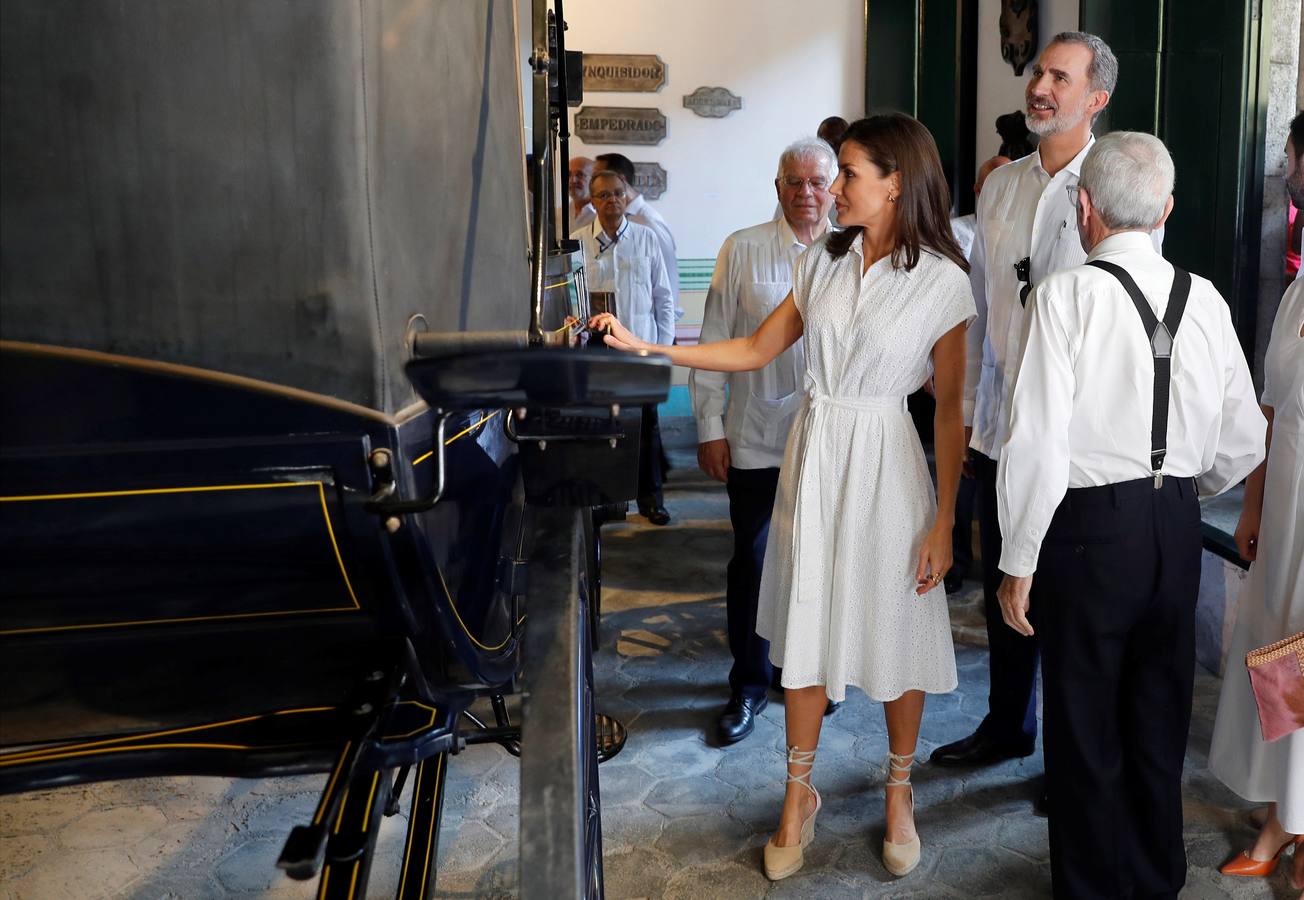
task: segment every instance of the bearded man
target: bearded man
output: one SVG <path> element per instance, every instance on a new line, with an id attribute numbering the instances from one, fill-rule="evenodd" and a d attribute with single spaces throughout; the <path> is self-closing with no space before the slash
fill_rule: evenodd
<path id="1" fill-rule="evenodd" d="M 978 200 L 976 232 L 969 260 L 978 318 L 968 330 L 964 413 L 970 464 L 977 481 L 981 551 L 990 660 L 989 712 L 974 734 L 937 748 L 930 761 L 943 766 L 981 765 L 1033 754 L 1037 735 L 1036 694 L 1038 648 L 1034 637 L 1021 635 L 1003 623 L 998 597 L 1002 543 L 996 500 L 996 476 L 1001 449 L 1009 434 L 1012 387 L 1019 367 L 1026 303 L 1033 286 L 1057 271 L 1083 265 L 1087 256 L 1080 242 L 1074 201 L 1082 164 L 1094 142 L 1091 126 L 1113 96 L 1119 65 L 1108 45 L 1097 36 L 1079 32 L 1056 34 L 1032 68 L 1025 94 L 1025 118 L 1028 129 L 1041 138 L 1037 151 L 992 171 Z"/>

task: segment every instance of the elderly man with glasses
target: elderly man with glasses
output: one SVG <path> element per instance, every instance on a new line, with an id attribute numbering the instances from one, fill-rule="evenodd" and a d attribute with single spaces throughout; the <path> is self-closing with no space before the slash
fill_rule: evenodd
<path id="1" fill-rule="evenodd" d="M 1187 869 L 1182 837 L 1182 770 L 1190 722 L 1195 661 L 1195 618 L 1203 548 L 1199 501 L 1236 485 L 1264 459 L 1266 425 L 1226 303 L 1209 281 L 1176 268 L 1155 251 L 1150 237 L 1173 210 L 1174 163 L 1161 141 L 1146 133 L 1116 132 L 1098 139 L 1086 156 L 1072 194 L 1076 232 L 1087 263 L 1043 278 L 1027 300 L 1024 351 L 1011 394 L 1010 424 L 996 478 L 1003 547 L 998 568 L 1006 574 L 998 593 L 1003 620 L 1012 631 L 1032 639 L 1035 624 L 1042 650 L 1052 886 L 1056 898 L 1178 897 Z"/>
<path id="2" fill-rule="evenodd" d="M 800 340 L 761 370 L 728 374 L 694 369 L 688 380 L 699 434 L 699 464 L 707 475 L 727 485 L 735 549 L 727 570 L 727 627 L 733 663 L 729 676 L 730 698 L 717 723 L 717 740 L 727 746 L 751 734 L 757 714 L 765 708 L 774 673 L 769 658 L 769 643 L 755 634 L 759 587 L 768 529 L 788 433 L 803 396 L 804 356 Z M 791 290 L 793 260 L 829 231 L 828 214 L 834 200 L 828 189 L 838 169 L 834 151 L 825 141 L 811 137 L 788 146 L 781 155 L 775 185 L 783 216 L 730 234 L 720 249 L 706 301 L 701 340 L 707 342 L 751 335 Z"/>
<path id="3" fill-rule="evenodd" d="M 627 180 L 617 172 L 606 170 L 593 173 L 590 183 L 591 202 L 597 215 L 591 224 L 577 229 L 571 236 L 582 244 L 594 312 L 611 312 L 642 340 L 667 346 L 674 341 L 675 302 L 657 238 L 650 228 L 632 221 L 625 215 L 630 191 Z M 663 503 L 660 433 L 656 405 L 644 406 L 640 445 L 638 499 L 639 512 L 655 525 L 667 525 L 671 518 Z"/>

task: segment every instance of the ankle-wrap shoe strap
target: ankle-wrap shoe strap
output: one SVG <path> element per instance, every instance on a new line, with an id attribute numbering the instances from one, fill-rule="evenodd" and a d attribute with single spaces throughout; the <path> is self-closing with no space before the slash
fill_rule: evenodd
<path id="1" fill-rule="evenodd" d="M 903 755 L 895 754 L 889 750 L 884 768 L 884 774 L 887 786 L 907 786 L 911 784 L 910 775 L 913 766 L 914 754 Z M 896 773 L 904 771 L 906 774 L 904 778 L 899 777 Z"/>
<path id="2" fill-rule="evenodd" d="M 811 774 L 816 755 L 816 750 L 801 750 L 794 746 L 788 748 L 787 763 L 791 765 L 803 765 L 808 766 L 807 771 L 799 775 L 788 774 L 784 783 L 799 783 L 814 793 L 811 781 Z"/>

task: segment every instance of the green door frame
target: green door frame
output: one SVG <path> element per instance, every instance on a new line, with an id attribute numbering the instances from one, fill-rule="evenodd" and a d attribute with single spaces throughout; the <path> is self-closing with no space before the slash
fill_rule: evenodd
<path id="1" fill-rule="evenodd" d="M 972 186 L 975 169 L 977 34 L 977 0 L 865 0 L 865 105 L 867 114 L 893 110 L 916 116 L 933 134 L 951 190 L 956 214 L 973 212 Z"/>

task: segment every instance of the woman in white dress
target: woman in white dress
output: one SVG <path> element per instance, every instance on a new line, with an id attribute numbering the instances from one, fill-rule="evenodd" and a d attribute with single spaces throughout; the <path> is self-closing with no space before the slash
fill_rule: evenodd
<path id="1" fill-rule="evenodd" d="M 716 371 L 758 370 L 804 335 L 806 398 L 789 434 L 763 567 L 757 633 L 770 640 L 772 663 L 783 668 L 789 779 L 779 826 L 765 848 L 765 872 L 775 880 L 798 871 L 822 801 L 809 780 L 825 706 L 853 684 L 884 704 L 889 740 L 883 863 L 899 876 L 916 867 L 920 854 L 909 779 L 926 693 L 950 692 L 958 683 L 942 578 L 950 565 L 954 503 L 963 453 L 962 400 L 965 326 L 976 315 L 964 258 L 949 228 L 950 198 L 934 141 L 925 127 L 908 116 L 893 114 L 862 119 L 850 126 L 839 152 L 839 174 L 832 187 L 842 231 L 813 243 L 794 263 L 793 290 L 752 336 L 689 347 L 654 347 L 637 339 L 608 315 L 595 317 L 590 327 L 612 329 L 606 342 L 615 348 L 664 352 L 677 364 Z M 930 364 L 935 375 L 937 496 L 904 398 L 929 377 Z"/>
<path id="2" fill-rule="evenodd" d="M 1304 630 L 1304 414 L 1304 281 L 1296 280 L 1280 303 L 1265 358 L 1265 380 L 1261 403 L 1268 422 L 1269 457 L 1247 479 L 1243 508 L 1235 536 L 1239 554 L 1253 563 L 1239 603 L 1215 725 L 1210 758 L 1211 770 L 1236 793 L 1252 801 L 1270 801 L 1265 823 L 1253 847 L 1237 855 L 1220 869 L 1227 875 L 1266 876 L 1274 872 L 1278 860 L 1293 842 L 1296 887 L 1304 887 L 1304 818 L 1304 729 L 1269 743 L 1263 741 L 1244 659 L 1250 650 Z"/>

